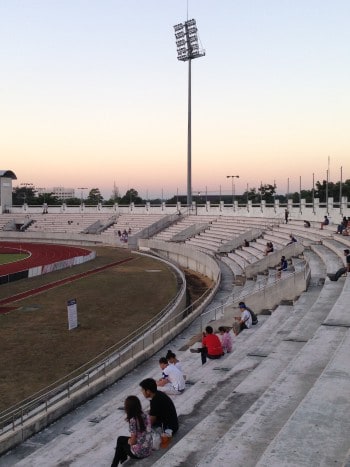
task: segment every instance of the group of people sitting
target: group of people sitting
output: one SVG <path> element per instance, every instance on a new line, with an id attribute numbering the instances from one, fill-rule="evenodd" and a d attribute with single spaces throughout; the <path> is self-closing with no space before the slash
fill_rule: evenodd
<path id="1" fill-rule="evenodd" d="M 129 428 L 130 436 L 118 436 L 115 454 L 111 467 L 115 467 L 120 463 L 122 463 L 129 457 L 136 459 L 144 458 L 149 456 L 154 448 L 154 437 L 162 433 L 169 438 L 178 431 L 179 425 L 178 418 L 175 406 L 169 395 L 179 395 L 183 393 L 185 389 L 185 376 L 183 374 L 181 365 L 174 352 L 168 350 L 166 357 L 159 358 L 159 365 L 162 371 L 162 377 L 157 381 L 151 378 L 144 379 L 140 384 L 141 390 L 144 396 L 150 400 L 150 409 L 148 415 L 143 411 L 141 403 L 138 397 L 133 395 L 127 397 L 124 404 L 124 408 L 126 415 L 126 420 L 129 424 Z"/>
<path id="2" fill-rule="evenodd" d="M 212 326 L 207 326 L 202 335 L 202 347 L 190 349 L 191 353 L 201 353 L 201 360 L 202 364 L 206 363 L 207 359 L 219 359 L 227 353 L 232 352 L 233 342 L 230 328 L 225 326 L 219 326 L 219 335 L 215 334 Z M 241 316 L 235 318 L 235 322 L 232 328 L 233 334 L 236 335 L 245 329 L 249 329 L 253 325 L 257 324 L 258 320 L 255 314 L 244 302 L 240 302 L 239 305 Z"/>
<path id="3" fill-rule="evenodd" d="M 159 365 L 162 371 L 161 378 L 157 381 L 152 378 L 146 378 L 140 382 L 141 391 L 144 397 L 150 401 L 149 414 L 143 410 L 140 399 L 134 395 L 128 396 L 124 403 L 125 419 L 129 426 L 129 436 L 119 436 L 117 442 L 111 467 L 115 467 L 126 461 L 128 457 L 135 459 L 141 459 L 150 456 L 154 449 L 155 437 L 161 434 L 170 438 L 179 430 L 179 421 L 175 406 L 169 395 L 179 395 L 184 392 L 186 377 L 183 373 L 181 365 L 174 352 L 168 350 L 166 356 L 159 359 Z M 218 327 L 219 335 L 215 334 L 211 326 L 207 326 L 202 338 L 202 347 L 197 349 L 191 349 L 191 352 L 200 353 L 203 365 L 208 359 L 219 359 L 226 353 L 232 352 L 232 343 L 231 328 L 224 326 Z M 237 319 L 232 328 L 235 335 L 258 322 L 256 314 L 241 301 L 238 306 L 242 314 Z"/>
<path id="4" fill-rule="evenodd" d="M 110 467 L 115 467 L 127 460 L 128 457 L 135 459 L 141 459 L 150 456 L 154 447 L 154 438 L 156 434 L 159 438 L 161 433 L 169 438 L 178 431 L 179 423 L 176 408 L 171 398 L 164 392 L 158 390 L 157 382 L 151 378 L 147 378 L 140 382 L 140 385 L 143 396 L 150 400 L 150 409 L 148 414 L 143 411 L 140 400 L 137 396 L 133 395 L 127 397 L 124 403 L 124 408 L 129 428 L 130 436 L 118 436 L 114 458 Z"/>
<path id="5" fill-rule="evenodd" d="M 117 236 L 118 235 L 120 241 L 124 243 L 127 243 L 128 241 L 128 237 L 131 233 L 131 227 L 130 229 L 129 227 L 128 232 L 125 228 L 122 233 L 119 229 L 117 232 Z"/>
<path id="6" fill-rule="evenodd" d="M 177 359 L 175 354 L 170 350 L 169 350 L 166 356 L 159 359 L 159 364 L 162 371 L 162 376 L 157 382 L 157 387 L 167 394 L 172 395 L 178 395 L 183 393 L 185 389 L 185 377 L 183 374 L 180 362 Z"/>

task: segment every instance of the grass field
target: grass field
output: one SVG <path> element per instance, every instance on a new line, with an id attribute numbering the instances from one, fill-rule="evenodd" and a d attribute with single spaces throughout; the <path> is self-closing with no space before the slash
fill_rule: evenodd
<path id="1" fill-rule="evenodd" d="M 121 340 L 157 314 L 168 304 L 177 291 L 177 279 L 172 269 L 155 259 L 134 254 L 127 250 L 104 247 L 98 247 L 96 260 L 78 266 L 49 274 L 0 286 L 0 299 L 68 277 L 72 279 L 69 283 L 8 305 L 18 307 L 14 310 L 0 314 L 0 411 L 19 402 L 51 384 L 88 362 L 96 356 Z M 68 332 L 66 301 L 75 297 L 77 301 L 79 328 Z M 129 262 L 111 267 L 98 273 L 74 281 L 73 275 L 121 260 L 132 258 Z M 197 276 L 192 293 L 201 292 L 208 286 L 205 279 Z"/>
<path id="2" fill-rule="evenodd" d="M 5 264 L 6 264 L 22 260 L 28 257 L 29 255 L 25 253 L 13 254 L 0 253 L 0 265 Z"/>

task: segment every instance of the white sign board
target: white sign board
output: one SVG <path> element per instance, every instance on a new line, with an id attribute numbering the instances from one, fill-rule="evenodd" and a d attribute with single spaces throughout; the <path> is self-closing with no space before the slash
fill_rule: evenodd
<path id="1" fill-rule="evenodd" d="M 78 326 L 77 311 L 77 304 L 76 299 L 70 299 L 72 300 L 68 300 L 67 304 L 68 316 L 68 329 L 71 330 L 77 327 Z"/>

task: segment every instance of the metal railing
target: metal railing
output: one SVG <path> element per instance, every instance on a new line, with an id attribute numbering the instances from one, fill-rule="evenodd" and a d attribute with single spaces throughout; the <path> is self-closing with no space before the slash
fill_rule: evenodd
<path id="1" fill-rule="evenodd" d="M 309 281 L 311 272 L 308 262 L 304 260 L 300 260 L 295 262 L 294 266 L 295 270 L 290 272 L 284 272 L 279 278 L 277 274 L 270 283 L 262 282 L 258 288 L 253 291 L 245 291 L 244 289 L 237 294 L 231 293 L 229 294 L 219 307 L 211 309 L 200 315 L 199 331 L 203 331 L 205 326 L 211 321 L 216 320 L 223 317 L 225 313 L 226 307 L 232 308 L 233 307 L 238 307 L 239 302 L 244 301 L 248 297 L 252 298 L 259 295 L 262 291 L 265 293 L 269 293 L 282 282 L 294 278 L 298 275 L 301 275 L 307 284 Z"/>

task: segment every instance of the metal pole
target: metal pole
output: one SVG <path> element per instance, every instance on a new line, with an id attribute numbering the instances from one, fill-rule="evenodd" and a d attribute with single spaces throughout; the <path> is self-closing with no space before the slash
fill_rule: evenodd
<path id="1" fill-rule="evenodd" d="M 192 194 L 191 171 L 191 59 L 188 60 L 189 65 L 188 72 L 188 133 L 187 162 L 187 204 L 189 208 L 192 204 Z"/>
<path id="2" fill-rule="evenodd" d="M 340 167 L 340 178 L 339 195 L 340 211 L 341 216 L 343 214 L 342 203 L 342 167 Z"/>
<path id="3" fill-rule="evenodd" d="M 247 182 L 247 198 L 246 196 L 247 200 L 246 199 L 247 203 L 247 211 L 249 211 L 249 194 L 248 189 L 249 191 L 249 186 Z"/>
<path id="4" fill-rule="evenodd" d="M 328 188 L 329 170 L 327 169 L 326 186 L 326 212 L 327 216 L 329 215 L 328 208 Z"/>
<path id="5" fill-rule="evenodd" d="M 314 181 L 314 174 L 313 172 L 312 187 L 312 200 L 313 214 L 315 214 L 315 198 Z"/>
<path id="6" fill-rule="evenodd" d="M 232 194 L 232 206 L 234 211 L 234 178 L 232 175 L 231 180 L 232 184 L 231 188 Z"/>

